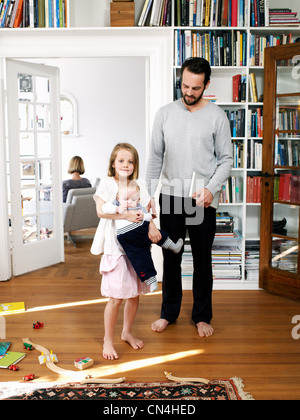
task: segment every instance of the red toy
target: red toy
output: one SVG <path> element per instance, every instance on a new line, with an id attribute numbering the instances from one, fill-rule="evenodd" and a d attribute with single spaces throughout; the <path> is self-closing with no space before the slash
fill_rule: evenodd
<path id="1" fill-rule="evenodd" d="M 24 381 L 29 381 L 34 379 L 35 377 L 35 375 L 33 374 L 28 374 L 30 375 L 25 375 L 23 378 Z"/>
<path id="2" fill-rule="evenodd" d="M 16 365 L 13 364 L 9 366 L 9 369 L 14 371 L 18 371 L 19 369 L 20 368 Z"/>
<path id="3" fill-rule="evenodd" d="M 33 328 L 36 329 L 38 329 L 43 328 L 44 324 L 41 322 L 37 322 L 33 324 Z"/>

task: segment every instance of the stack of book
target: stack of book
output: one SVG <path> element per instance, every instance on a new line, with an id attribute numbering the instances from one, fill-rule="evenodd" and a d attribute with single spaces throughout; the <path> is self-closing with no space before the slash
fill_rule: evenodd
<path id="1" fill-rule="evenodd" d="M 240 140 L 238 140 L 233 142 L 233 168 L 244 168 L 244 142 Z"/>
<path id="2" fill-rule="evenodd" d="M 190 30 L 183 30 L 177 29 L 175 32 L 175 66 L 181 66 L 184 61 L 190 57 L 200 57 L 204 58 L 209 62 L 211 66 L 247 66 L 247 33 L 238 31 L 210 31 L 203 33 L 193 32 Z"/>
<path id="3" fill-rule="evenodd" d="M 244 137 L 245 135 L 245 109 L 240 109 L 238 110 L 224 110 L 227 116 L 230 123 L 231 132 L 231 136 L 234 138 L 239 137 Z"/>
<path id="4" fill-rule="evenodd" d="M 300 129 L 300 110 L 299 106 L 295 105 L 293 106 L 280 106 L 278 115 L 277 116 L 279 128 L 279 130 L 299 131 Z M 285 134 L 289 134 L 287 133 L 282 133 Z"/>
<path id="5" fill-rule="evenodd" d="M 222 188 L 220 195 L 219 203 L 221 204 L 228 203 L 241 203 L 243 199 L 243 191 L 242 187 L 243 183 L 243 179 L 237 176 L 230 176 L 227 180 L 225 185 Z"/>
<path id="6" fill-rule="evenodd" d="M 252 169 L 261 170 L 262 168 L 262 140 L 256 140 L 252 138 L 248 140 L 247 155 L 247 167 L 248 169 Z"/>
<path id="7" fill-rule="evenodd" d="M 212 252 L 212 262 L 213 280 L 241 280 L 242 253 L 239 247 L 235 246 L 227 246 L 213 245 Z M 183 254 L 181 269 L 182 267 L 182 275 L 184 288 L 191 288 L 192 283 L 193 271 L 193 261 L 192 254 L 190 250 L 190 246 L 188 242 L 185 245 L 185 251 Z"/>
<path id="8" fill-rule="evenodd" d="M 175 26 L 188 26 L 221 27 L 242 27 L 246 25 L 248 13 L 248 4 L 247 0 L 175 0 Z"/>
<path id="9" fill-rule="evenodd" d="M 274 177 L 274 200 L 279 201 L 285 201 L 289 202 L 300 203 L 300 175 L 295 175 L 288 173 L 282 174 Z"/>
<path id="10" fill-rule="evenodd" d="M 216 233 L 232 233 L 234 230 L 234 218 L 227 212 L 217 212 L 216 215 Z"/>
<path id="11" fill-rule="evenodd" d="M 247 176 L 247 181 L 246 202 L 249 203 L 261 203 L 261 183 L 262 181 L 261 176 Z"/>
<path id="12" fill-rule="evenodd" d="M 241 280 L 242 252 L 238 246 L 213 245 L 212 252 L 212 258 L 213 280 Z"/>
<path id="13" fill-rule="evenodd" d="M 35 28 L 60 28 L 67 27 L 67 0 L 1 0 L 0 7 L 0 27 L 21 27 L 28 28 L 26 27 Z"/>
<path id="14" fill-rule="evenodd" d="M 293 12 L 292 9 L 286 8 L 276 8 L 274 9 L 270 9 L 269 12 L 269 26 L 275 27 L 280 26 L 298 26 L 300 25 L 300 21 L 298 17 L 298 13 L 297 12 Z"/>
<path id="15" fill-rule="evenodd" d="M 284 139 L 279 139 L 275 144 L 275 164 L 279 166 L 283 166 L 298 167 L 300 166 L 300 135 L 299 140 L 292 138 Z"/>
<path id="16" fill-rule="evenodd" d="M 8 351 L 9 348 L 11 344 L 11 342 L 0 342 L 0 368 L 9 368 L 9 366 L 14 365 L 24 358 L 26 353 Z"/>
<path id="17" fill-rule="evenodd" d="M 263 137 L 263 108 L 256 108 L 252 109 L 248 109 L 248 137 Z"/>
<path id="18" fill-rule="evenodd" d="M 144 6 L 139 19 L 138 26 L 171 26 L 172 4 L 172 0 L 145 0 Z"/>
<path id="19" fill-rule="evenodd" d="M 260 251 L 260 241 L 248 241 L 247 243 L 246 241 L 245 263 L 245 268 L 246 280 L 249 281 L 257 281 L 259 277 L 259 273 Z"/>
<path id="20" fill-rule="evenodd" d="M 250 66 L 257 66 L 264 67 L 264 50 L 266 47 L 270 47 L 288 44 L 293 43 L 292 35 L 290 32 L 289 34 L 275 35 L 272 34 L 264 36 L 259 34 L 250 34 Z"/>
<path id="21" fill-rule="evenodd" d="M 248 76 L 239 74 L 232 77 L 232 86 L 233 96 L 232 101 L 235 102 L 245 102 L 246 100 L 246 85 L 247 77 Z"/>
<path id="22" fill-rule="evenodd" d="M 277 27 L 288 26 L 299 26 L 300 23 L 297 12 L 293 12 L 292 9 L 286 8 L 269 8 L 269 0 L 251 0 L 250 15 L 250 23 L 252 27 L 277 26 Z"/>
<path id="23" fill-rule="evenodd" d="M 272 259 L 272 267 L 287 271 L 293 272 L 297 272 L 298 248 L 298 243 L 294 241 L 280 240 L 273 240 Z"/>

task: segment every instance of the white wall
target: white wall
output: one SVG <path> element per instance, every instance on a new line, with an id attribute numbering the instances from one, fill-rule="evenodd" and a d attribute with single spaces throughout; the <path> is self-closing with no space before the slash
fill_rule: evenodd
<path id="1" fill-rule="evenodd" d="M 106 176 L 107 172 L 109 156 L 115 144 L 124 141 L 131 143 L 137 148 L 140 156 L 140 178 L 145 177 L 146 153 L 146 101 L 145 96 L 146 84 L 145 61 L 143 57 L 131 58 L 84 58 L 52 59 L 42 60 L 46 64 L 60 67 L 60 75 L 61 89 L 70 92 L 78 102 L 79 137 L 62 136 L 62 179 L 69 178 L 67 171 L 69 161 L 72 156 L 79 155 L 84 159 L 86 170 L 85 176 L 89 178 Z"/>

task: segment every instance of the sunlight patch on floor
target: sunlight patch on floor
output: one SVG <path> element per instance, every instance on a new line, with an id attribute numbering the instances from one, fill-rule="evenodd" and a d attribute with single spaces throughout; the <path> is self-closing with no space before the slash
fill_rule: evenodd
<path id="1" fill-rule="evenodd" d="M 40 312 L 57 309 L 74 307 L 90 305 L 97 304 L 107 303 L 109 299 L 110 298 L 103 298 L 101 299 L 97 299 L 82 301 L 65 303 L 53 305 L 48 305 L 35 307 L 24 310 L 26 311 L 16 312 L 11 312 L 7 311 L 4 313 L 2 313 L 3 316 L 10 315 L 22 314 L 26 313 L 35 312 Z M 149 294 L 143 296 L 150 296 L 163 294 L 160 290 L 159 292 L 156 292 Z"/>

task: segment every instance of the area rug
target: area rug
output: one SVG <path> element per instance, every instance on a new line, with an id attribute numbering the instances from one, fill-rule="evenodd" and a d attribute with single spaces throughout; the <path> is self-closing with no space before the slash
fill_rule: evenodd
<path id="1" fill-rule="evenodd" d="M 199 384 L 188 382 L 180 382 L 134 383 L 125 383 L 110 385 L 102 385 L 89 384 L 83 385 L 76 383 L 52 386 L 48 388 L 44 387 L 28 389 L 24 388 L 23 391 L 0 399 L 10 400 L 8 399 L 18 400 L 109 400 L 113 401 L 124 400 L 130 401 L 137 400 L 245 400 L 254 399 L 251 395 L 245 392 L 243 383 L 240 378 L 232 378 L 228 380 L 213 380 L 207 384 Z"/>

